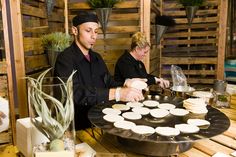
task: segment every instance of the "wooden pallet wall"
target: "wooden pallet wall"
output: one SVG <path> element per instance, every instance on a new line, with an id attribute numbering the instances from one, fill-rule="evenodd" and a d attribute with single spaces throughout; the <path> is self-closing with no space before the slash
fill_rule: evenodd
<path id="1" fill-rule="evenodd" d="M 25 79 L 21 79 L 26 76 L 36 77 L 44 70 L 49 67 L 47 57 L 41 45 L 40 37 L 44 34 L 47 34 L 56 31 L 60 31 L 64 32 L 64 0 L 55 0 L 55 5 L 52 14 L 48 15 L 46 9 L 46 0 L 16 0 L 14 1 L 9 1 L 10 5 L 11 18 L 12 30 L 12 37 L 13 39 L 12 44 L 14 52 L 10 55 L 14 56 L 14 61 L 15 63 L 13 68 L 14 70 L 16 81 L 17 98 L 15 99 L 17 100 L 16 104 L 19 108 L 20 117 L 24 117 L 28 116 L 27 96 L 26 83 Z"/>
<path id="2" fill-rule="evenodd" d="M 222 29 L 222 25 L 224 25 L 227 18 L 227 11 L 223 10 L 227 8 L 225 0 L 206 0 L 202 6 L 200 6 L 191 25 L 188 25 L 185 10 L 183 6 L 179 4 L 177 0 L 158 0 L 160 14 L 165 15 L 172 16 L 175 20 L 177 24 L 174 28 L 169 28 L 165 34 L 164 34 L 160 44 L 160 70 L 159 70 L 161 77 L 169 78 L 171 81 L 170 71 L 170 67 L 172 64 L 180 66 L 183 69 L 184 73 L 188 79 L 188 83 L 195 84 L 212 84 L 216 78 L 222 78 L 222 70 L 221 66 L 224 59 L 225 49 L 225 32 L 226 28 Z M 223 15 L 226 19 L 222 18 Z"/>
<path id="3" fill-rule="evenodd" d="M 46 5 L 46 1 L 42 0 L 23 0 L 21 4 L 22 21 L 23 39 L 23 45 L 25 57 L 25 71 L 26 75 L 29 75 L 42 70 L 42 69 L 49 67 L 47 57 L 41 45 L 40 37 L 44 34 L 46 34 L 57 31 L 64 32 L 64 2 L 63 0 L 59 0 L 55 1 L 55 5 L 53 10 L 51 14 L 47 15 Z"/>
<path id="4" fill-rule="evenodd" d="M 129 50 L 130 49 L 131 39 L 131 35 L 136 32 L 138 31 L 142 31 L 141 24 L 141 12 L 140 3 L 142 3 L 138 0 L 132 0 L 128 1 L 122 1 L 122 2 L 115 5 L 109 18 L 108 26 L 107 27 L 106 37 L 105 39 L 101 30 L 99 31 L 99 35 L 95 46 L 94 49 L 95 51 L 100 53 L 105 61 L 111 74 L 115 73 L 114 72 L 114 67 L 117 60 L 119 56 L 123 54 L 125 50 Z M 71 26 L 71 21 L 78 11 L 80 10 L 95 11 L 90 8 L 86 2 L 74 2 L 68 4 L 69 8 L 69 26 Z"/>

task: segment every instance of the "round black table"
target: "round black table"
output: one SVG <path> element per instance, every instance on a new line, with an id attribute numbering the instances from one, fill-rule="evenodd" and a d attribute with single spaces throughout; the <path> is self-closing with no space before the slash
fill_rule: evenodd
<path id="1" fill-rule="evenodd" d="M 92 107 L 89 111 L 88 116 L 91 122 L 97 127 L 102 129 L 103 131 L 116 136 L 119 143 L 127 149 L 134 152 L 146 155 L 153 156 L 166 156 L 178 154 L 185 151 L 189 150 L 192 146 L 195 141 L 212 137 L 221 134 L 229 128 L 230 122 L 228 117 L 217 109 L 207 105 L 208 113 L 204 115 L 189 114 L 182 117 L 178 116 L 174 116 L 170 114 L 163 118 L 157 119 L 149 115 L 142 116 L 142 119 L 138 120 L 128 120 L 133 122 L 137 125 L 146 125 L 155 128 L 159 126 L 165 126 L 174 127 L 175 124 L 186 123 L 187 119 L 192 118 L 199 118 L 208 120 L 210 123 L 209 127 L 201 128 L 199 132 L 190 134 L 184 134 L 182 133 L 177 136 L 173 137 L 167 137 L 159 135 L 156 133 L 148 136 L 135 133 L 130 130 L 126 130 L 114 127 L 113 123 L 107 121 L 103 119 L 104 114 L 102 112 L 103 109 L 109 107 L 111 108 L 115 102 L 111 102 L 104 104 L 99 104 Z M 158 102 L 162 103 L 166 102 L 174 104 L 177 108 L 182 108 L 183 99 L 177 97 L 173 97 L 161 96 L 158 101 Z"/>

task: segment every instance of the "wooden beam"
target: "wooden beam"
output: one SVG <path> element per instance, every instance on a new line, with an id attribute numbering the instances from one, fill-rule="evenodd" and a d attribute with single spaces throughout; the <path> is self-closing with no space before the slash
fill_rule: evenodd
<path id="1" fill-rule="evenodd" d="M 25 67 L 24 56 L 23 39 L 22 26 L 22 22 L 21 4 L 21 0 L 11 0 L 10 2 L 9 0 L 11 12 L 11 27 L 15 29 L 12 29 L 13 43 L 13 51 L 15 66 L 15 71 L 14 71 L 16 78 L 17 92 L 17 96 L 18 104 L 15 104 L 18 106 L 19 110 L 19 114 L 21 118 L 23 117 L 27 117 L 28 115 L 27 95 L 26 84 L 26 82 L 24 78 L 25 76 Z"/>
<path id="2" fill-rule="evenodd" d="M 218 53 L 217 70 L 217 79 L 223 80 L 224 78 L 224 64 L 226 48 L 226 36 L 227 22 L 228 4 L 228 0 L 221 0 L 220 8 L 218 9 L 220 10 L 219 17 L 220 15 L 219 24 L 219 34 L 218 49 Z"/>
<path id="3" fill-rule="evenodd" d="M 12 67 L 10 52 L 9 35 L 9 27 L 8 23 L 10 19 L 7 16 L 7 8 L 6 4 L 7 0 L 1 0 L 2 8 L 2 18 L 4 34 L 4 42 L 6 58 L 7 69 L 7 73 L 8 91 L 9 108 L 10 112 L 10 119 L 12 134 L 12 141 L 15 146 L 16 142 L 16 128 L 15 123 L 16 125 L 15 118 L 15 107 L 16 103 L 14 99 L 14 89 L 17 88 L 13 86 L 13 82 Z"/>
<path id="4" fill-rule="evenodd" d="M 140 18 L 141 28 L 141 32 L 144 32 L 148 41 L 150 42 L 150 14 L 151 4 L 151 0 L 140 0 L 140 12 L 141 20 Z M 150 51 L 146 56 L 143 62 L 144 62 L 147 72 L 149 73 L 150 69 Z"/>

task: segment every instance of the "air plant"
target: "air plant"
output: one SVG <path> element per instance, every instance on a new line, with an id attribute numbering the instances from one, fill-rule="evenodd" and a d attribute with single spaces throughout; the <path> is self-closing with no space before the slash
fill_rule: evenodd
<path id="1" fill-rule="evenodd" d="M 87 2 L 90 6 L 90 7 L 94 9 L 97 8 L 113 8 L 115 4 L 121 1 L 122 0 L 87 0 Z"/>
<path id="2" fill-rule="evenodd" d="M 72 87 L 73 83 L 72 79 L 74 72 L 70 75 L 68 79 L 65 84 L 62 79 L 58 78 L 59 82 L 54 82 L 59 86 L 60 84 L 60 91 L 57 90 L 56 93 L 61 92 L 62 98 L 63 99 L 59 100 L 55 97 L 47 93 L 43 89 L 43 80 L 45 79 L 45 75 L 52 69 L 49 69 L 45 71 L 36 79 L 29 77 L 25 78 L 29 81 L 28 96 L 28 101 L 31 107 L 30 109 L 31 117 L 31 121 L 36 128 L 49 139 L 50 143 L 50 148 L 53 148 L 53 150 L 64 150 L 64 145 L 62 140 L 63 136 L 68 128 L 71 124 L 74 118 L 73 94 L 73 89 Z M 63 146 L 63 148 L 58 148 L 54 145 L 58 145 L 59 147 Z M 54 90 L 49 92 L 55 92 Z"/>

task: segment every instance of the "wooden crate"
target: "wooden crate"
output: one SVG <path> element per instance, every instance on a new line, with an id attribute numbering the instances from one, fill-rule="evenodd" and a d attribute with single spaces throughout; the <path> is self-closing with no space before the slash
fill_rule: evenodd
<path id="1" fill-rule="evenodd" d="M 184 7 L 175 0 L 160 0 L 158 8 L 159 8 L 161 15 L 165 15 L 173 17 L 176 22 L 176 26 L 168 29 L 166 33 L 163 36 L 161 42 L 159 46 L 160 54 L 160 67 L 159 71 L 161 77 L 169 78 L 171 81 L 170 68 L 172 64 L 173 64 L 181 67 L 188 80 L 188 83 L 193 84 L 212 84 L 215 79 L 222 78 L 223 72 L 220 66 L 223 64 L 224 60 L 224 56 L 225 50 L 220 47 L 226 43 L 221 43 L 222 39 L 225 35 L 222 31 L 220 25 L 223 22 L 221 18 L 222 14 L 223 14 L 222 9 L 223 1 L 219 0 L 206 0 L 202 6 L 200 6 L 195 16 L 191 25 L 188 24 Z"/>

